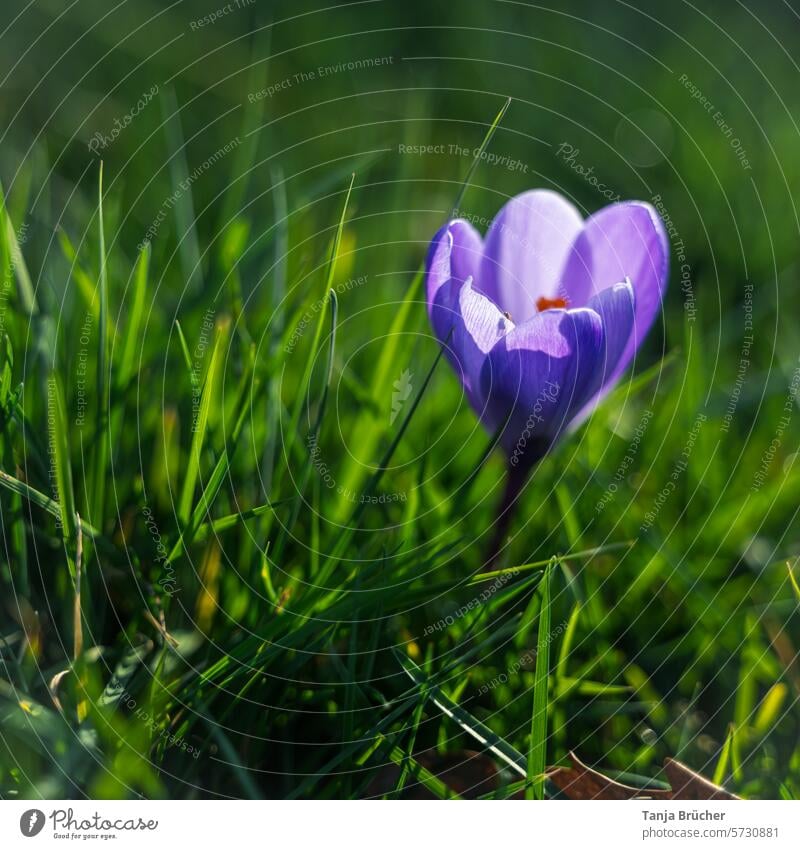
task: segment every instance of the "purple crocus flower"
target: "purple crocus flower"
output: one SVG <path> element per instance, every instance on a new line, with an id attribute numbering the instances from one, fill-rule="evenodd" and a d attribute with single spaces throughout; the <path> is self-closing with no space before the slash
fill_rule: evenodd
<path id="1" fill-rule="evenodd" d="M 570 426 L 575 426 L 587 416 L 623 373 L 659 312 L 668 277 L 668 240 L 661 220 L 650 205 L 638 201 L 611 204 L 584 221 L 576 208 L 558 193 L 534 189 L 509 200 L 493 221 L 484 240 L 465 219 L 450 220 L 433 238 L 426 261 L 427 304 L 432 327 L 463 384 L 467 398 L 491 434 L 503 428 L 500 439 L 512 467 L 528 470 Z"/>

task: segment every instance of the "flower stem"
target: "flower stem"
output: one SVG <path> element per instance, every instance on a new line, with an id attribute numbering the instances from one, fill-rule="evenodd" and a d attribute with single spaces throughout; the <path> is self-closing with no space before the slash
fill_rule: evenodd
<path id="1" fill-rule="evenodd" d="M 485 560 L 487 568 L 496 563 L 500 557 L 507 543 L 506 539 L 511 522 L 515 514 L 519 497 L 524 487 L 532 467 L 520 464 L 515 466 L 509 464 L 502 498 L 498 506 L 497 514 L 494 523 L 494 530 Z"/>
<path id="2" fill-rule="evenodd" d="M 503 497 L 497 508 L 497 515 L 494 521 L 494 532 L 484 560 L 487 566 L 496 563 L 508 543 L 507 537 L 509 528 L 517 510 L 517 504 L 530 474 L 536 465 L 552 447 L 550 440 L 536 439 L 529 444 L 525 462 L 516 464 L 509 462 Z"/>

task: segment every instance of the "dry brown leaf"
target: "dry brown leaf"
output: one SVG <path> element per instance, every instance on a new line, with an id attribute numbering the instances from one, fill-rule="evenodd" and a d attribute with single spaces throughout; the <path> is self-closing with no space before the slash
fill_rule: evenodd
<path id="1" fill-rule="evenodd" d="M 637 788 L 623 784 L 583 764 L 573 751 L 569 755 L 573 767 L 560 767 L 549 770 L 547 776 L 569 799 L 602 799 L 623 800 L 632 799 L 683 800 L 734 799 L 740 798 L 716 785 L 680 762 L 670 758 L 665 759 L 664 769 L 671 786 L 671 790 Z"/>
<path id="2" fill-rule="evenodd" d="M 664 770 L 672 789 L 672 799 L 689 800 L 699 800 L 720 799 L 731 800 L 740 798 L 725 789 L 716 785 L 680 762 L 671 758 L 667 758 L 664 763 Z"/>
<path id="3" fill-rule="evenodd" d="M 547 773 L 547 777 L 570 799 L 604 799 L 617 800 L 640 799 L 672 799 L 672 792 L 667 790 L 647 790 L 626 785 L 611 778 L 583 764 L 573 751 L 569 755 L 573 765 L 569 768 L 554 768 Z"/>
<path id="4" fill-rule="evenodd" d="M 496 765 L 490 757 L 484 754 L 469 750 L 443 755 L 432 752 L 423 752 L 414 756 L 416 761 L 427 770 L 438 777 L 441 781 L 462 798 L 473 799 L 497 789 L 499 785 L 499 773 Z M 367 795 L 371 797 L 384 795 L 394 791 L 401 772 L 400 767 L 392 763 L 381 768 L 368 788 Z M 435 799 L 436 795 L 415 779 L 411 774 L 401 796 L 407 799 Z"/>
<path id="5" fill-rule="evenodd" d="M 489 793 L 499 787 L 499 774 L 496 764 L 489 756 L 470 750 L 444 755 L 438 755 L 434 753 L 421 753 L 417 758 L 420 764 L 463 798 L 470 799 Z"/>

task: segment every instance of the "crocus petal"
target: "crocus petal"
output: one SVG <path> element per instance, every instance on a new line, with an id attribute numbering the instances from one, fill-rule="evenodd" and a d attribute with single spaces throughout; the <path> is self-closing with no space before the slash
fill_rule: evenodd
<path id="1" fill-rule="evenodd" d="M 585 308 L 573 310 L 552 309 L 542 312 L 510 332 L 494 346 L 485 361 L 481 374 L 481 389 L 486 401 L 485 423 L 494 432 L 505 425 L 500 440 L 514 465 L 531 465 L 538 460 L 570 422 L 576 412 L 582 409 L 600 388 L 605 358 L 605 337 L 602 319 L 595 310 Z"/>
<path id="2" fill-rule="evenodd" d="M 484 406 L 483 397 L 480 390 L 480 374 L 486 356 L 500 338 L 514 328 L 514 324 L 488 299 L 473 288 L 472 282 L 469 278 L 463 285 L 452 279 L 438 290 L 433 306 L 432 321 L 437 336 L 445 346 L 446 356 L 460 376 L 469 400 L 476 412 L 480 415 Z"/>
<path id="3" fill-rule="evenodd" d="M 526 321 L 536 314 L 536 300 L 540 297 L 552 297 L 558 294 L 558 287 L 571 248 L 583 225 L 582 219 L 577 209 L 559 194 L 548 190 L 533 190 L 515 197 L 504 206 L 492 222 L 485 241 L 483 260 L 476 281 L 478 288 L 510 314 L 517 323 Z"/>
<path id="4" fill-rule="evenodd" d="M 621 355 L 616 374 L 624 370 L 658 314 L 668 279 L 669 246 L 666 232 L 660 218 L 651 205 L 641 202 L 627 202 L 610 205 L 588 218 L 582 231 L 576 240 L 562 278 L 562 287 L 571 305 L 586 305 L 591 296 L 627 278 L 632 282 L 636 296 L 635 331 Z"/>
<path id="5" fill-rule="evenodd" d="M 432 309 L 438 290 L 452 279 L 462 283 L 470 277 L 475 277 L 482 254 L 482 241 L 476 230 L 467 221 L 457 219 L 447 223 L 435 235 L 429 248 L 426 260 L 426 289 L 429 317 L 432 317 Z"/>
<path id="6" fill-rule="evenodd" d="M 635 291 L 630 281 L 626 280 L 602 291 L 589 300 L 588 307 L 599 315 L 603 324 L 605 343 L 604 359 L 597 363 L 599 374 L 599 390 L 573 418 L 570 429 L 574 430 L 593 412 L 599 402 L 612 388 L 624 367 L 622 358 L 635 332 Z"/>
<path id="7" fill-rule="evenodd" d="M 606 346 L 605 353 L 605 362 L 600 365 L 603 373 L 602 387 L 610 387 L 615 382 L 621 371 L 621 360 L 629 342 L 637 343 L 634 337 L 635 325 L 636 294 L 631 281 L 627 280 L 607 288 L 590 298 L 587 306 L 598 314 L 603 322 Z"/>

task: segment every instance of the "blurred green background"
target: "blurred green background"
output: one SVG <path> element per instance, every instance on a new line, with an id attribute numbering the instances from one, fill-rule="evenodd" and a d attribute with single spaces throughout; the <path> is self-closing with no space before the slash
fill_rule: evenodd
<path id="1" fill-rule="evenodd" d="M 796 71 L 793 54 L 797 17 L 789 5 L 709 6 L 663 10 L 659 4 L 561 4 L 553 9 L 513 1 L 452 5 L 369 2 L 323 7 L 271 3 L 70 4 L 42 1 L 10 14 L 3 61 L 3 178 L 12 204 L 27 215 L 29 263 L 38 271 L 55 222 L 85 221 L 100 158 L 104 159 L 114 218 L 110 240 L 129 261 L 176 183 L 164 116 L 178 114 L 190 172 L 238 137 L 248 149 L 248 174 L 237 175 L 233 158 L 203 174 L 190 188 L 201 242 L 218 235 L 221 215 L 246 208 L 254 237 L 246 257 L 255 267 L 268 246 L 273 207 L 270 189 L 275 168 L 282 171 L 293 210 L 311 201 L 313 213 L 327 214 L 324 196 L 363 162 L 356 196 L 362 265 L 375 265 L 365 245 L 378 243 L 381 263 L 394 268 L 399 257 L 378 238 L 389 229 L 392 243 L 426 239 L 449 205 L 467 164 L 449 145 L 474 150 L 505 96 L 514 98 L 493 150 L 514 164 L 482 167 L 468 200 L 470 215 L 491 217 L 506 196 L 533 185 L 557 187 L 590 212 L 611 197 L 661 198 L 691 261 L 691 292 L 709 302 L 703 314 L 711 322 L 740 298 L 743 279 L 759 280 L 758 310 L 776 307 L 778 278 L 790 291 L 796 229 Z M 154 250 L 173 255 L 177 224 L 169 219 L 154 240 Z M 446 152 L 420 157 L 398 153 L 398 144 L 444 143 Z M 681 290 L 673 284 L 668 315 L 680 316 Z M 350 70 L 339 65 L 366 61 L 382 63 Z M 581 176 L 589 168 L 607 194 Z M 170 266 L 160 265 L 171 292 Z"/>

